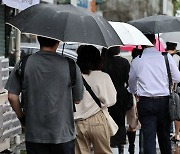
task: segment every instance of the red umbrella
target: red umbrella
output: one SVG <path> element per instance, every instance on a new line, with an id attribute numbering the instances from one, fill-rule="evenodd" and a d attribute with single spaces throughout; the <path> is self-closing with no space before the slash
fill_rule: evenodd
<path id="1" fill-rule="evenodd" d="M 135 48 L 137 47 L 133 45 L 127 45 L 125 46 L 120 46 L 120 50 L 131 51 Z M 137 46 L 138 49 L 142 49 L 142 47 L 141 46 Z"/>

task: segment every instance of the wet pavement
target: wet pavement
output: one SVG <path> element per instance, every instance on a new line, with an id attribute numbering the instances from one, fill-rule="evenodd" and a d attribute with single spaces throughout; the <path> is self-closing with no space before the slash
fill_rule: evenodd
<path id="1" fill-rule="evenodd" d="M 15 144 L 11 146 L 10 152 L 6 151 L 2 152 L 0 152 L 0 154 L 10 154 L 11 151 L 11 154 L 26 154 L 25 146 L 24 142 L 19 145 L 17 147 Z M 172 154 L 180 154 L 180 142 L 176 144 L 175 145 L 172 141 Z M 139 131 L 138 131 L 136 136 L 135 145 L 135 154 L 139 154 Z M 124 147 L 124 154 L 129 154 L 128 149 L 128 142 Z M 113 154 L 118 154 L 118 149 L 116 148 L 112 148 Z M 160 154 L 158 143 L 157 141 L 157 154 Z M 21 139 L 24 140 L 24 136 L 21 136 Z M 93 154 L 93 152 L 91 153 Z"/>
<path id="2" fill-rule="evenodd" d="M 172 154 L 180 154 L 180 142 L 176 144 L 175 145 L 172 141 Z M 137 132 L 135 143 L 135 154 L 140 154 L 139 141 L 139 132 Z M 128 149 L 128 142 L 124 147 L 124 154 L 129 154 Z M 158 142 L 159 141 L 156 141 L 157 145 L 156 144 L 157 154 L 161 154 L 159 149 Z M 116 148 L 111 149 L 113 150 L 113 154 L 118 154 L 118 149 Z"/>

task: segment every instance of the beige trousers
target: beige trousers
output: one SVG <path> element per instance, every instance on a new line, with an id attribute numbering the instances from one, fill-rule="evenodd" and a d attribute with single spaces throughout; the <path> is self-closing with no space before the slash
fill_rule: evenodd
<path id="1" fill-rule="evenodd" d="M 75 154 L 91 154 L 91 145 L 93 146 L 94 154 L 112 154 L 111 148 L 110 145 L 110 136 L 109 127 L 105 116 L 103 112 L 101 111 L 99 111 L 99 112 L 92 116 L 84 120 L 80 120 L 76 121 L 76 139 L 75 150 Z"/>
<path id="2" fill-rule="evenodd" d="M 137 103 L 134 95 L 133 97 L 133 101 L 134 103 L 132 108 L 126 112 L 127 120 L 127 124 L 129 124 L 129 126 L 133 129 L 140 129 L 141 126 L 139 121 L 138 118 L 137 113 L 137 109 L 136 105 Z"/>

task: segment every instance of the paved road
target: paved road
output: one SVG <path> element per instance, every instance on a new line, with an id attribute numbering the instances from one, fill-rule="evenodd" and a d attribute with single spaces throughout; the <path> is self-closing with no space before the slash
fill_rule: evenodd
<path id="1" fill-rule="evenodd" d="M 172 142 L 172 154 L 180 154 L 180 143 L 176 144 L 173 144 Z M 135 154 L 139 154 L 139 132 L 137 132 L 135 143 Z M 128 149 L 128 145 L 127 143 L 124 147 L 124 154 L 129 154 Z M 157 154 L 160 154 L 159 146 L 158 145 L 158 141 L 156 141 L 157 145 L 156 146 L 157 150 Z M 113 150 L 113 154 L 118 154 L 118 149 L 116 148 L 111 149 Z"/>
<path id="2" fill-rule="evenodd" d="M 15 148 L 15 147 L 11 150 L 13 150 L 12 154 L 26 154 L 25 150 L 25 146 L 24 143 L 20 145 Z M 135 143 L 135 154 L 139 154 L 139 132 L 137 132 Z M 180 154 L 180 143 L 178 144 L 172 144 L 173 152 L 173 154 Z M 124 147 L 124 154 L 129 154 L 128 151 L 128 145 L 127 143 Z M 117 148 L 113 148 L 113 150 L 112 148 L 113 154 L 118 154 L 118 150 Z M 158 144 L 157 145 L 157 154 L 160 154 Z M 0 153 L 1 154 L 7 154 L 7 152 L 5 153 Z"/>

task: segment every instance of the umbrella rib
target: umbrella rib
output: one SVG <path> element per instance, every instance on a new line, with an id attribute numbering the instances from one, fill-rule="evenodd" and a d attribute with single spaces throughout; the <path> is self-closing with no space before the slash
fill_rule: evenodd
<path id="1" fill-rule="evenodd" d="M 103 39 L 104 44 L 106 44 L 105 38 L 102 32 L 101 27 L 96 20 L 93 15 L 91 16 L 92 18 L 98 26 L 97 25 L 98 29 L 100 29 L 101 34 Z M 89 15 L 85 16 L 85 17 L 89 17 L 87 16 Z M 103 25 L 105 24 L 100 23 Z M 102 22 L 99 20 L 98 20 L 98 21 Z M 84 27 L 84 26 L 83 25 L 83 27 Z M 107 29 L 106 28 L 106 30 L 107 30 Z M 109 32 L 108 31 L 108 33 L 109 33 Z M 87 37 L 88 37 L 88 36 L 87 35 Z"/>
<path id="2" fill-rule="evenodd" d="M 112 36 L 111 38 L 111 33 L 110 32 L 106 27 L 105 25 L 104 27 L 104 25 L 101 21 L 100 19 L 100 21 L 101 23 L 105 29 L 106 29 L 108 33 L 110 38 L 113 40 Z M 120 40 L 121 40 L 117 33 L 112 26 L 108 23 L 110 27 L 111 27 L 114 32 L 115 33 L 116 33 L 119 39 Z M 104 36 L 103 38 L 105 38 Z M 106 42 L 106 41 L 105 40 L 105 42 Z"/>

